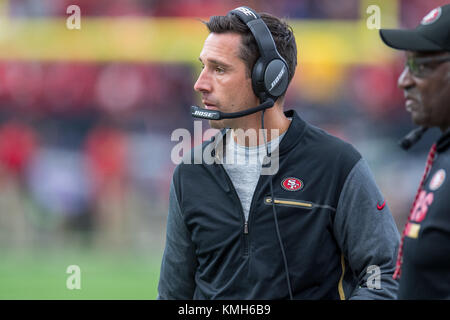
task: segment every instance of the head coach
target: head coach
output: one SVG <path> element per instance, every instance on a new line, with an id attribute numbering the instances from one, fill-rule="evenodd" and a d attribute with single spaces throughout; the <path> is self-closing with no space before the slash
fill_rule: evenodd
<path id="1" fill-rule="evenodd" d="M 205 23 L 209 31 L 199 58 L 203 68 L 193 88 L 201 94 L 204 108 L 192 106 L 192 116 L 208 119 L 211 126 L 222 130 L 210 140 L 204 142 L 202 148 L 219 161 L 196 164 L 182 163 L 175 169 L 171 186 L 165 250 L 163 254 L 157 299 L 391 299 L 396 297 L 397 283 L 393 278 L 399 240 L 399 234 L 384 198 L 376 185 L 366 162 L 351 145 L 307 123 L 293 110 L 283 112 L 284 97 L 297 65 L 297 47 L 292 29 L 283 21 L 269 14 L 258 13 L 247 7 L 240 7 L 223 16 L 213 16 Z M 253 143 L 239 137 L 238 132 L 263 129 L 276 130 L 279 134 L 265 136 Z M 275 152 L 278 156 L 278 169 L 272 174 L 262 174 L 267 159 L 272 159 Z M 238 164 L 226 160 L 233 154 L 239 159 L 256 160 Z"/>
<path id="2" fill-rule="evenodd" d="M 398 85 L 404 92 L 406 110 L 411 113 L 412 121 L 420 127 L 407 143 L 406 147 L 418 139 L 427 128 L 434 127 L 440 128 L 442 135 L 431 147 L 424 172 L 403 233 L 394 278 L 400 277 L 399 299 L 450 299 L 450 184 L 448 175 L 450 168 L 450 36 L 450 4 L 434 9 L 423 18 L 418 26 L 412 30 L 399 30 L 381 29 L 380 33 L 382 40 L 390 47 L 405 51 L 406 57 L 405 67 L 398 80 Z"/>

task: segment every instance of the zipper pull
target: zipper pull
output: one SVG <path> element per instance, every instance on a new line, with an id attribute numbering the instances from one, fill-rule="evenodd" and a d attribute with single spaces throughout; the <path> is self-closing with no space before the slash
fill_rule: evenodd
<path id="1" fill-rule="evenodd" d="M 244 226 L 244 234 L 248 234 L 249 230 L 248 232 L 248 223 L 249 222 L 245 221 Z"/>

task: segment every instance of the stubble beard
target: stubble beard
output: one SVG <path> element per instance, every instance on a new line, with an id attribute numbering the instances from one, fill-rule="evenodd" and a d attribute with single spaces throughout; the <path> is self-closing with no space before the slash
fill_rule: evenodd
<path id="1" fill-rule="evenodd" d="M 233 128 L 237 125 L 236 121 L 232 121 L 237 119 L 223 119 L 221 120 L 209 120 L 209 124 L 211 128 L 216 129 L 220 129 L 218 130 L 224 129 Z"/>
<path id="2" fill-rule="evenodd" d="M 224 121 L 222 120 L 209 120 L 209 124 L 211 128 L 215 129 L 219 129 L 219 130 L 224 128 Z"/>

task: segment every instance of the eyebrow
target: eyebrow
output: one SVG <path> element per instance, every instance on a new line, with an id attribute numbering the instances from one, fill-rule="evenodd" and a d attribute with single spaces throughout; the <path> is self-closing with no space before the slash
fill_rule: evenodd
<path id="1" fill-rule="evenodd" d="M 207 59 L 207 62 L 213 64 L 221 66 L 228 68 L 232 67 L 231 65 L 218 60 L 212 59 Z M 198 58 L 201 63 L 204 63 L 200 57 Z"/>

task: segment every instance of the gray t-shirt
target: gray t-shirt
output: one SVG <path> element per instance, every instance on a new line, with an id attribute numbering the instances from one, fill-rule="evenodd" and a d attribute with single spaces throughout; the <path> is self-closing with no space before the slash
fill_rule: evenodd
<path id="1" fill-rule="evenodd" d="M 242 204 L 245 218 L 245 221 L 248 221 L 249 212 L 253 195 L 261 173 L 262 165 L 264 158 L 266 155 L 266 148 L 265 144 L 253 147 L 247 147 L 237 144 L 231 134 L 232 139 L 227 139 L 223 161 L 223 165 L 229 176 Z M 285 133 L 282 133 L 279 137 L 275 138 L 268 142 L 269 150 L 275 150 L 278 146 Z"/>

